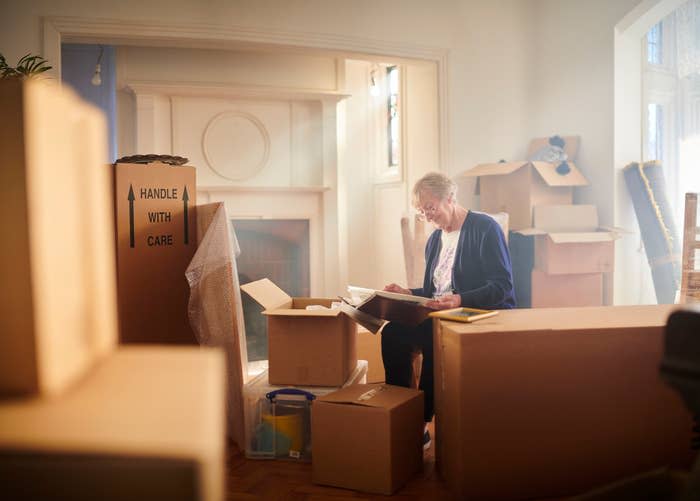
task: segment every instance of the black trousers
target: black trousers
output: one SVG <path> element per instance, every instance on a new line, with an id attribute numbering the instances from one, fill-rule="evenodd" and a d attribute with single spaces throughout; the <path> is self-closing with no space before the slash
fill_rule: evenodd
<path id="1" fill-rule="evenodd" d="M 412 353 L 421 350 L 423 357 L 419 389 L 424 392 L 424 419 L 426 423 L 432 420 L 434 413 L 434 363 L 433 350 L 432 319 L 429 319 L 414 327 L 405 326 L 392 322 L 386 325 L 382 331 L 382 355 L 385 372 L 386 383 L 410 388 L 412 379 Z"/>

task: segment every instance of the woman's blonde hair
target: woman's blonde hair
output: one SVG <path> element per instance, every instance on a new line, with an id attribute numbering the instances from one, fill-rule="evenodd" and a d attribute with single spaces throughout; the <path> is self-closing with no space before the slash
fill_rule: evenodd
<path id="1" fill-rule="evenodd" d="M 430 172 L 417 181 L 413 187 L 412 196 L 412 202 L 414 207 L 419 207 L 426 193 L 441 200 L 446 200 L 451 197 L 456 201 L 457 185 L 453 180 L 444 174 L 439 172 Z"/>

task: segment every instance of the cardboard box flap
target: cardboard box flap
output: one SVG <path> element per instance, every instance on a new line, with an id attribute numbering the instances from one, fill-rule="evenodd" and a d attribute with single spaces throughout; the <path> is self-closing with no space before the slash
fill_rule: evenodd
<path id="1" fill-rule="evenodd" d="M 367 384 L 365 385 L 353 385 L 328 394 L 317 399 L 317 401 L 347 405 L 358 405 L 368 407 L 373 407 L 387 409 L 392 409 L 413 398 L 421 392 L 419 390 L 384 384 Z"/>
<path id="2" fill-rule="evenodd" d="M 518 161 L 516 162 L 490 163 L 486 164 L 480 164 L 470 169 L 463 172 L 462 175 L 466 177 L 471 177 L 491 175 L 507 175 L 530 163 L 526 161 Z"/>
<path id="3" fill-rule="evenodd" d="M 618 237 L 615 233 L 601 231 L 598 232 L 578 232 L 556 233 L 550 233 L 549 237 L 555 244 L 576 243 L 587 243 L 613 241 Z"/>
<path id="4" fill-rule="evenodd" d="M 547 235 L 547 231 L 541 229 L 533 228 L 525 228 L 527 229 L 518 230 L 514 230 L 514 233 L 517 233 L 526 236 Z"/>
<path id="5" fill-rule="evenodd" d="M 262 312 L 264 315 L 273 316 L 290 316 L 303 317 L 307 316 L 312 317 L 335 317 L 342 313 L 341 308 L 327 309 L 314 309 L 310 310 L 304 309 L 295 309 L 284 307 L 280 308 L 268 309 Z"/>
<path id="6" fill-rule="evenodd" d="M 280 308 L 290 308 L 293 302 L 291 297 L 273 283 L 270 279 L 265 278 L 256 281 L 241 285 L 241 289 L 253 298 L 257 302 L 267 310 L 272 310 Z"/>
<path id="7" fill-rule="evenodd" d="M 547 185 L 554 187 L 559 186 L 565 187 L 570 186 L 585 186 L 589 184 L 588 182 L 572 161 L 567 162 L 569 169 L 568 173 L 560 174 L 557 169 L 560 164 L 546 162 L 534 161 L 532 164 Z"/>
<path id="8" fill-rule="evenodd" d="M 612 226 L 600 226 L 599 229 L 601 231 L 607 231 L 615 234 L 616 238 L 620 238 L 623 234 L 635 234 L 634 232 L 620 227 Z"/>
<path id="9" fill-rule="evenodd" d="M 560 136 L 565 142 L 564 147 L 564 151 L 567 155 L 569 160 L 575 160 L 578 152 L 580 139 L 579 136 Z M 550 137 L 544 137 L 542 138 L 536 138 L 531 141 L 528 148 L 527 157 L 530 158 L 536 152 L 549 144 Z"/>
<path id="10" fill-rule="evenodd" d="M 598 230 L 598 217 L 596 205 L 549 205 L 547 206 L 536 206 L 533 210 L 533 225 L 536 229 L 551 233 L 593 232 Z"/>

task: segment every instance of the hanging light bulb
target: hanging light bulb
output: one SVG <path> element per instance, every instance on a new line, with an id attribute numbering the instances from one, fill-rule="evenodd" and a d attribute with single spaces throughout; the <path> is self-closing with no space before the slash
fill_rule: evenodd
<path id="1" fill-rule="evenodd" d="M 377 68 L 375 64 L 370 71 L 370 83 L 369 92 L 371 96 L 375 97 L 379 96 L 380 92 L 379 86 L 377 80 L 376 74 L 377 72 Z"/>
<path id="2" fill-rule="evenodd" d="M 99 86 L 102 84 L 101 71 L 101 61 L 103 54 L 104 47 L 100 45 L 100 51 L 95 69 L 93 76 L 91 80 L 91 84 L 95 86 Z"/>
<path id="3" fill-rule="evenodd" d="M 95 86 L 100 86 L 102 82 L 101 75 L 101 65 L 99 62 L 96 66 L 94 74 L 91 80 L 91 84 Z"/>

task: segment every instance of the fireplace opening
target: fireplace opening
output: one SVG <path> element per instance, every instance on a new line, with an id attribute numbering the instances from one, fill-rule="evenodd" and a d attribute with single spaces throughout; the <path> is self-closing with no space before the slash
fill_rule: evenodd
<path id="1" fill-rule="evenodd" d="M 299 220 L 233 219 L 232 223 L 241 252 L 237 259 L 240 285 L 264 278 L 268 278 L 290 296 L 310 296 L 310 257 L 309 220 Z M 261 314 L 263 308 L 246 294 L 242 294 L 242 302 L 246 335 L 248 361 L 264 360 L 268 359 L 267 318 Z"/>

